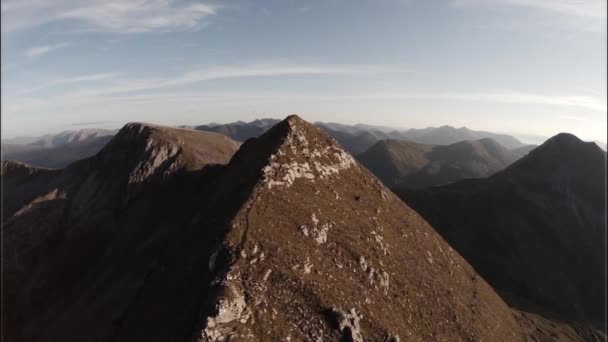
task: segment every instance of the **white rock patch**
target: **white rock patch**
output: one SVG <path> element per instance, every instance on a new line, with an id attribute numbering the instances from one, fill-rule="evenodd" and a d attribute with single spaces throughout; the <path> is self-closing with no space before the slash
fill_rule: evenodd
<path id="1" fill-rule="evenodd" d="M 235 286 L 228 286 L 229 295 L 221 299 L 217 304 L 216 308 L 218 313 L 215 317 L 208 317 L 206 327 L 203 332 L 203 337 L 210 341 L 220 341 L 229 335 L 231 329 L 227 325 L 232 322 L 247 323 L 251 315 L 250 311 L 246 304 L 244 294 Z"/>
<path id="2" fill-rule="evenodd" d="M 276 155 L 271 155 L 269 164 L 262 170 L 265 184 L 270 189 L 275 186 L 291 187 L 296 179 L 305 179 L 313 181 L 316 177 L 323 179 L 356 165 L 355 159 L 336 144 L 318 149 L 314 149 L 304 133 L 300 131 L 293 125 L 286 138 L 285 145 L 290 146 L 287 153 L 291 152 L 294 157 L 301 157 L 306 158 L 307 162 L 298 162 L 294 161 L 282 164 L 276 161 L 278 156 L 283 156 L 287 154 L 280 148 Z"/>

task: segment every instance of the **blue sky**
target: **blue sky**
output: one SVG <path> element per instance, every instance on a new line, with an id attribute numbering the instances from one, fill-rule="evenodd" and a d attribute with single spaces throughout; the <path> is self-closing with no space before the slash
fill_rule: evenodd
<path id="1" fill-rule="evenodd" d="M 298 113 L 310 121 L 359 122 L 408 128 L 443 125 L 464 126 L 475 129 L 549 136 L 566 130 L 584 139 L 606 141 L 606 0 L 290 0 L 262 1 L 92 0 L 2 0 L 2 132 L 4 137 L 54 132 L 77 127 L 118 127 L 131 120 L 173 125 L 246 120 Z"/>

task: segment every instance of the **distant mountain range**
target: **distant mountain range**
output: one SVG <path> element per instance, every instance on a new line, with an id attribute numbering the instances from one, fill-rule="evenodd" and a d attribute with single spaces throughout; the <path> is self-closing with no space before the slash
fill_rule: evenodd
<path id="1" fill-rule="evenodd" d="M 380 140 L 392 139 L 413 141 L 421 144 L 442 145 L 447 145 L 466 140 L 477 140 L 489 137 L 509 149 L 526 146 L 512 136 L 481 131 L 473 131 L 466 128 L 455 128 L 450 126 L 432 127 L 421 129 L 398 130 L 385 127 L 379 127 L 368 125 L 347 125 L 336 123 L 315 122 L 315 125 L 319 126 L 334 138 L 348 151 L 355 155 L 362 153 Z M 241 122 L 222 124 L 195 126 L 197 130 L 211 131 L 227 135 L 238 141 L 244 141 L 249 138 L 258 136 L 277 122 L 273 119 L 255 120 L 249 123 Z"/>
<path id="2" fill-rule="evenodd" d="M 75 131 L 65 131 L 55 135 L 47 135 L 36 138 L 19 138 L 11 140 L 4 140 L 1 146 L 2 160 L 14 160 L 40 167 L 53 168 L 62 168 L 77 160 L 85 158 L 93 155 L 103 148 L 116 132 L 116 130 L 92 129 L 84 129 Z M 21 145 L 15 142 L 26 142 Z"/>
<path id="3" fill-rule="evenodd" d="M 418 191 L 398 191 L 399 195 L 437 229 L 447 241 L 473 265 L 477 271 L 513 305 L 539 312 L 547 309 L 568 320 L 593 322 L 605 330 L 605 284 L 598 279 L 605 279 L 606 273 L 605 253 L 606 215 L 605 181 L 606 173 L 606 153 L 593 143 L 586 143 L 569 134 L 559 134 L 533 150 L 529 154 L 502 171 L 488 178 L 467 180 L 444 186 Z"/>
<path id="4" fill-rule="evenodd" d="M 357 158 L 388 186 L 392 188 L 425 188 L 431 186 L 441 185 L 468 178 L 478 178 L 487 177 L 503 169 L 520 158 L 525 151 L 510 151 L 488 137 L 477 141 L 463 141 L 449 145 L 424 145 L 406 141 L 392 140 L 384 140 L 377 143 Z"/>
<path id="5" fill-rule="evenodd" d="M 348 151 L 355 156 L 364 152 L 379 141 L 388 139 L 413 141 L 424 144 L 445 145 L 467 140 L 477 140 L 485 138 L 493 139 L 507 148 L 525 148 L 525 145 L 510 136 L 447 126 L 436 128 L 401 130 L 360 124 L 356 125 L 350 125 L 318 122 L 314 124 L 320 127 L 334 138 Z M 78 131 L 66 131 L 56 135 L 47 135 L 36 138 L 19 138 L 11 140 L 2 140 L 2 160 L 17 160 L 37 167 L 56 168 L 62 168 L 74 161 L 91 156 L 96 153 L 109 141 L 116 131 L 97 129 L 85 129 Z M 250 122 L 239 121 L 227 124 L 213 124 L 183 127 L 204 131 L 219 133 L 227 136 L 237 141 L 243 142 L 250 138 L 259 136 L 280 121 L 275 119 L 261 119 Z"/>

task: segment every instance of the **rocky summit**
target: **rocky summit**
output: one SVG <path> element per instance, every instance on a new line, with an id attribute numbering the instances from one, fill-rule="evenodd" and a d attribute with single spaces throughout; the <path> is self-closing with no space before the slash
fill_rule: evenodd
<path id="1" fill-rule="evenodd" d="M 226 236 L 210 258 L 214 286 L 220 294 L 214 301 L 214 308 L 202 326 L 200 340 L 222 340 L 230 336 L 238 340 L 268 341 L 281 340 L 328 341 L 332 340 L 371 341 L 426 340 L 517 340 L 517 327 L 508 308 L 470 266 L 437 235 L 429 225 L 397 198 L 368 171 L 362 167 L 332 139 L 319 129 L 292 115 L 258 139 L 248 141 L 227 167 L 242 169 L 252 159 L 264 161 L 247 170 L 256 181 L 245 202 L 231 220 Z M 224 263 L 216 263 L 217 255 L 224 255 Z"/>
<path id="2" fill-rule="evenodd" d="M 257 138 L 248 139 L 242 146 L 226 137 L 216 134 L 142 124 L 128 124 L 96 155 L 57 171 L 32 169 L 22 164 L 3 164 L 2 181 L 13 182 L 28 190 L 18 197 L 9 191 L 11 207 L 2 224 L 4 242 L 3 341 L 436 341 L 519 341 L 540 333 L 533 328 L 543 318 L 525 319 L 526 326 L 472 267 L 436 233 L 430 225 L 392 193 L 327 134 L 296 116 L 290 116 Z"/>

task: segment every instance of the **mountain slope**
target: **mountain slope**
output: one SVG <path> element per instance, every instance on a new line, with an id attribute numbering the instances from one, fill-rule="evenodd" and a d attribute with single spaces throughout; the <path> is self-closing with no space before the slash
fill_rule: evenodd
<path id="1" fill-rule="evenodd" d="M 215 135 L 139 125 L 127 125 L 97 156 L 77 163 L 58 174 L 59 190 L 40 196 L 2 225 L 7 249 L 5 271 L 9 278 L 3 300 L 10 317 L 4 317 L 3 336 L 13 341 L 80 340 L 104 341 L 165 340 L 169 341 L 234 339 L 239 340 L 448 340 L 523 340 L 523 335 L 510 309 L 461 257 L 448 246 L 423 219 L 405 205 L 326 134 L 293 115 L 258 138 L 247 141 L 226 166 L 209 166 L 209 162 L 226 162 L 233 143 Z"/>
<path id="2" fill-rule="evenodd" d="M 212 164 L 227 163 L 239 144 L 221 135 L 140 124 L 128 124 L 95 156 L 79 161 L 60 171 L 38 172 L 26 168 L 4 167 L 2 177 L 3 185 L 21 177 L 18 173 L 33 174 L 16 188 L 33 187 L 24 203 L 12 216 L 4 215 L 2 224 L 3 242 L 3 340 L 19 341 L 86 340 L 108 340 L 116 329 L 123 311 L 137 293 L 139 286 L 155 263 L 168 235 L 187 220 L 200 195 L 209 186 L 207 180 L 213 178 L 215 168 Z M 6 191 L 4 205 L 17 202 Z"/>
<path id="3" fill-rule="evenodd" d="M 515 161 L 519 156 L 506 149 L 491 139 L 486 138 L 476 141 L 464 141 L 445 146 L 439 146 L 424 145 L 405 141 L 389 140 L 381 141 L 357 158 L 385 183 L 391 188 L 422 188 L 445 184 L 468 178 L 487 177 L 503 169 Z"/>
<path id="4" fill-rule="evenodd" d="M 531 145 L 527 145 L 517 148 L 511 150 L 511 152 L 512 152 L 522 157 L 526 156 L 529 153 L 534 149 L 540 145 L 536 145 L 532 144 Z"/>
<path id="5" fill-rule="evenodd" d="M 592 143 L 586 143 L 569 134 L 558 134 L 506 169 L 487 179 L 468 180 L 449 185 L 416 192 L 401 192 L 401 197 L 428 220 L 494 287 L 500 290 L 505 298 L 518 297 L 524 301 L 513 299 L 512 304 L 522 307 L 533 307 L 554 312 L 570 320 L 595 323 L 605 331 L 604 321 L 605 285 L 600 279 L 605 279 L 605 197 L 606 153 Z"/>
<path id="6" fill-rule="evenodd" d="M 292 115 L 256 141 L 247 142 L 228 166 L 240 170 L 253 159 L 268 161 L 251 171 L 259 179 L 243 208 L 236 214 L 223 245 L 227 253 L 233 257 L 221 274 L 223 294 L 217 302 L 218 314 L 209 318 L 202 336 L 211 339 L 228 333 L 237 336 L 252 336 L 254 340 L 301 339 L 338 340 L 346 335 L 373 340 L 386 339 L 392 335 L 407 339 L 416 339 L 424 336 L 469 338 L 516 337 L 516 327 L 507 309 L 481 279 L 470 273 L 468 266 L 441 241 L 427 224 L 396 198 L 373 176 L 361 167 L 330 138 L 313 126 Z M 225 308 L 239 308 L 233 321 Z M 426 322 L 444 320 L 446 325 L 428 326 Z M 435 298 L 437 304 L 430 307 L 424 298 Z M 500 316 L 503 326 L 495 320 Z"/>

